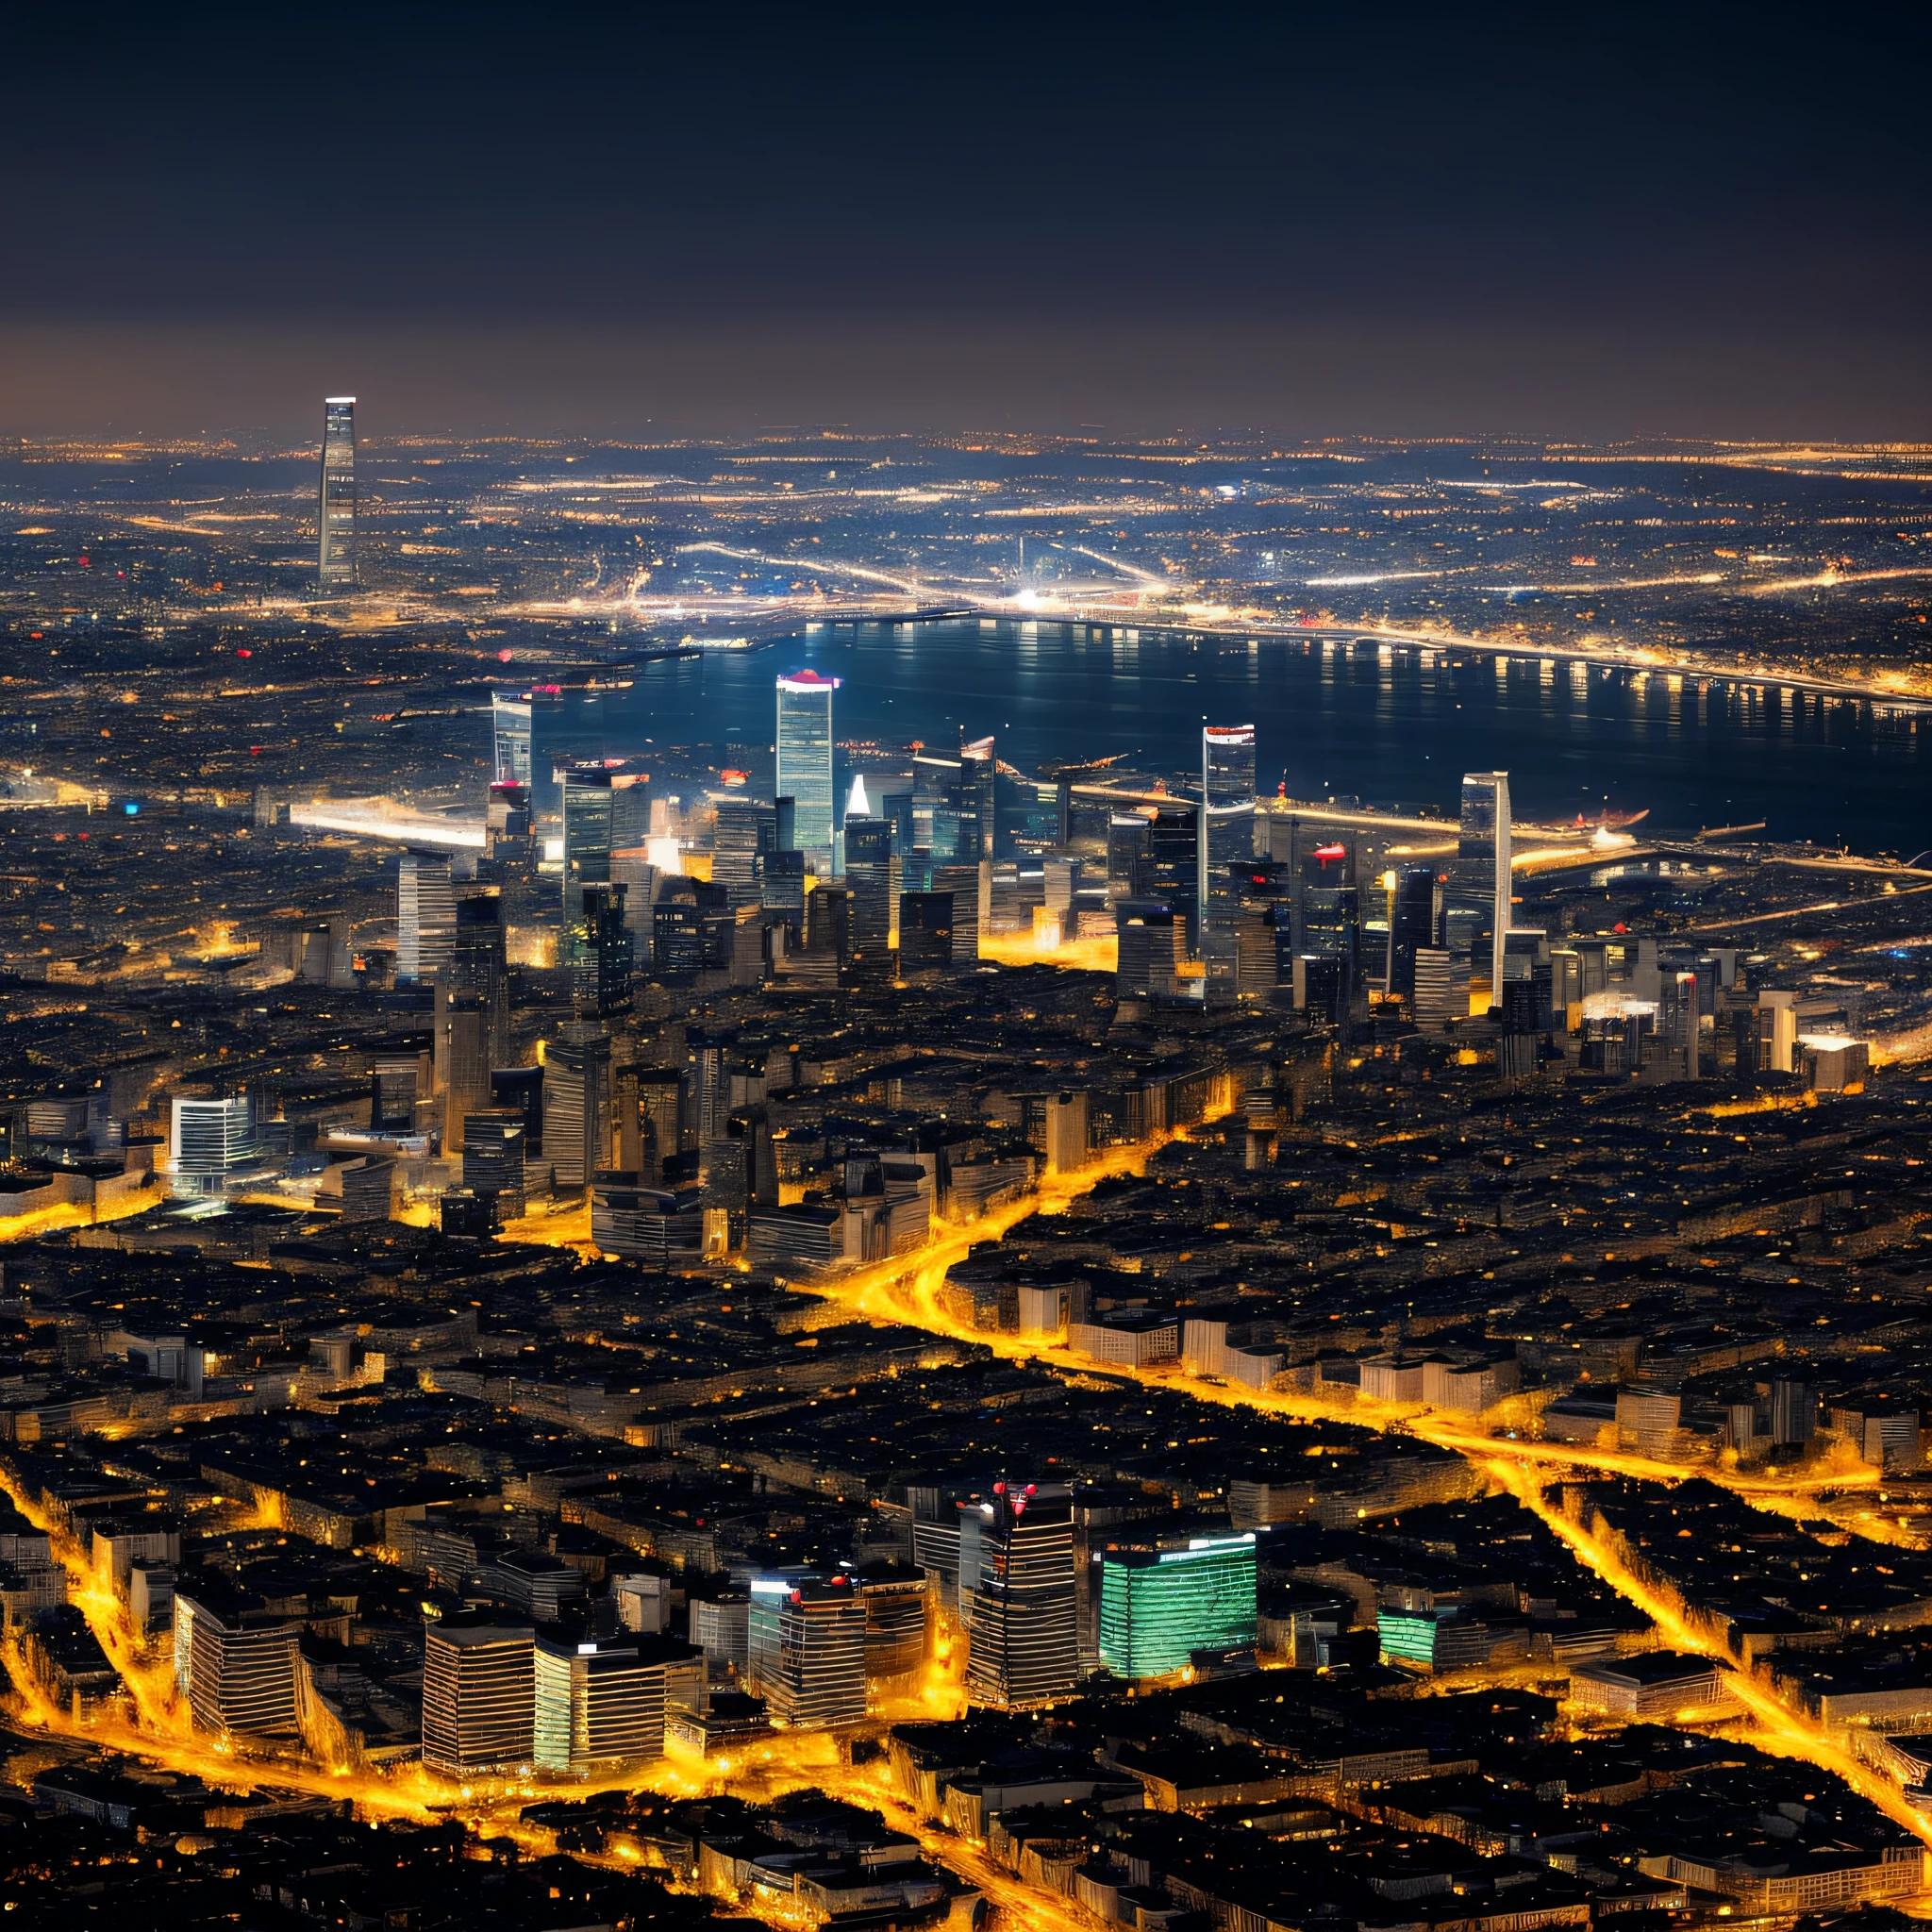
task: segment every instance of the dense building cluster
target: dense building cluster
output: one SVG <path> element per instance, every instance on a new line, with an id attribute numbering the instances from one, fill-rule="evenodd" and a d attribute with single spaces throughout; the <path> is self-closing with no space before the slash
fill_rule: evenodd
<path id="1" fill-rule="evenodd" d="M 49 1924 L 89 1908 L 180 1924 L 680 1927 L 733 1913 L 785 1926 L 1016 1925 L 1459 1932 L 1880 1915 L 1921 1894 L 1932 1779 L 1932 1489 L 1923 1434 L 1932 1366 L 1932 1191 L 1918 869 L 1721 828 L 1528 823 L 1501 769 L 1464 774 L 1453 814 L 1272 796 L 1255 725 L 1190 721 L 1184 765 L 1113 756 L 1020 772 L 977 698 L 941 744 L 844 736 L 838 676 L 772 661 L 758 733 L 590 757 L 570 720 L 615 684 L 608 661 L 555 685 L 448 629 L 354 630 L 382 568 L 386 483 L 358 489 L 352 404 L 330 403 L 319 564 L 334 616 L 160 630 L 124 765 L 105 640 L 66 627 L 76 691 L 0 817 L 0 1906 Z M 250 694 L 280 752 L 210 734 L 225 675 L 272 633 L 289 686 Z M 1332 625 L 1271 645 L 1338 671 L 1384 648 Z M 425 700 L 365 718 L 375 677 Z"/>

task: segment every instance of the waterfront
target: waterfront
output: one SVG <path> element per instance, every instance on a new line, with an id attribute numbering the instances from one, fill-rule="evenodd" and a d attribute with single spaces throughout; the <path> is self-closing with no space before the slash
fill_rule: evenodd
<path id="1" fill-rule="evenodd" d="M 1463 771 L 1508 769 L 1518 817 L 1546 822 L 1649 808 L 1649 829 L 1679 831 L 1766 821 L 1770 836 L 1915 857 L 1932 838 L 1921 803 L 1927 724 L 1910 711 L 1741 680 L 1690 677 L 1570 660 L 1290 636 L 1251 639 L 1078 625 L 985 621 L 814 630 L 758 650 L 652 665 L 628 690 L 567 698 L 560 743 L 577 754 L 644 755 L 664 744 L 769 745 L 773 677 L 803 664 L 841 678 L 835 723 L 840 741 L 890 750 L 993 733 L 1002 758 L 1030 774 L 1052 763 L 1124 755 L 1131 769 L 1174 781 L 1188 765 L 1203 719 L 1257 724 L 1260 790 L 1303 797 L 1355 797 L 1377 807 L 1454 810 Z"/>

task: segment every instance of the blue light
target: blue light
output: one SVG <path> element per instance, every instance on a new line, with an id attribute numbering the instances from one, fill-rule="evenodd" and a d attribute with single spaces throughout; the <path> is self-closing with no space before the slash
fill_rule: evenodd
<path id="1" fill-rule="evenodd" d="M 139 801 L 129 800 L 125 802 L 123 808 L 125 814 L 130 817 L 137 816 L 140 810 Z"/>

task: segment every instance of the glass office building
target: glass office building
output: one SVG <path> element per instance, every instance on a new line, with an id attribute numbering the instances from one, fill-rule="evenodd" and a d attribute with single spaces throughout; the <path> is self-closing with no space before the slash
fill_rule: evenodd
<path id="1" fill-rule="evenodd" d="M 1119 1678 L 1165 1676 L 1185 1669 L 1196 1651 L 1225 1651 L 1252 1646 L 1257 1635 L 1257 1566 L 1254 1536 L 1193 1540 L 1185 1550 L 1107 1552 L 1101 1560 L 1099 1649 L 1101 1665 Z"/>
<path id="2" fill-rule="evenodd" d="M 841 681 L 806 669 L 776 679 L 776 794 L 793 801 L 793 833 L 796 848 L 808 854 L 828 874 L 833 845 L 834 793 L 833 694 Z"/>

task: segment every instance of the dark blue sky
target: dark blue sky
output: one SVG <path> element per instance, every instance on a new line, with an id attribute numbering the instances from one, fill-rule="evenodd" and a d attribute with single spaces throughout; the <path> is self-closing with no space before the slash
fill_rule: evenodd
<path id="1" fill-rule="evenodd" d="M 101 10 L 15 21 L 0 183 L 0 431 L 307 425 L 325 388 L 362 391 L 373 427 L 603 431 L 787 421 L 1260 428 L 1272 432 L 1928 436 L 1926 13 L 1911 7 L 791 7 Z"/>

